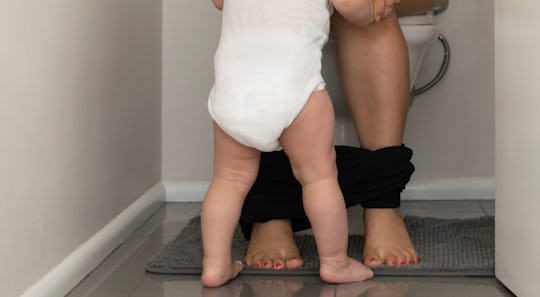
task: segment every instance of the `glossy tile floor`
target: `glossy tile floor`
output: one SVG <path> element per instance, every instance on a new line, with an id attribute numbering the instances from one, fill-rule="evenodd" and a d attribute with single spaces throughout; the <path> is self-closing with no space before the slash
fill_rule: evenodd
<path id="1" fill-rule="evenodd" d="M 329 285 L 324 283 L 317 277 L 241 277 L 225 286 L 217 289 L 203 289 L 197 276 L 160 276 L 145 273 L 144 269 L 147 259 L 158 252 L 167 243 L 172 240 L 187 223 L 200 209 L 200 203 L 170 203 L 164 205 L 142 226 L 76 287 L 66 296 L 73 297 L 91 296 L 96 297 L 191 297 L 195 296 L 210 297 L 291 297 L 295 296 L 334 297 L 358 297 L 362 296 L 385 297 L 430 297 L 435 296 L 439 297 L 460 296 L 489 297 L 513 296 L 505 287 L 494 278 L 480 277 L 375 277 L 372 281 L 343 285 Z M 494 215 L 494 201 L 403 201 L 402 206 L 402 214 L 407 215 L 467 218 L 489 215 Z M 359 222 L 361 208 L 353 208 L 350 212 L 352 216 L 351 225 L 354 233 L 363 232 Z"/>

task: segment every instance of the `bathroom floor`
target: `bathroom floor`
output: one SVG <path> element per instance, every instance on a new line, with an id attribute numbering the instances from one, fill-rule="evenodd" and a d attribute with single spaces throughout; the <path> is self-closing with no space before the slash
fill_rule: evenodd
<path id="1" fill-rule="evenodd" d="M 291 297 L 296 296 L 349 297 L 371 296 L 404 297 L 408 296 L 423 297 L 469 296 L 482 297 L 505 297 L 515 296 L 494 278 L 486 277 L 375 277 L 372 281 L 345 285 L 331 285 L 323 283 L 318 277 L 240 277 L 226 286 L 216 289 L 203 289 L 197 276 L 159 276 L 145 273 L 144 269 L 147 259 L 158 252 L 166 243 L 170 242 L 200 209 L 200 203 L 169 203 L 164 205 L 101 264 L 66 296 L 71 297 L 87 296 L 98 297 L 140 297 L 144 296 L 161 297 L 190 297 L 194 296 L 211 297 Z M 402 211 L 403 215 L 432 216 L 451 218 L 469 218 L 494 214 L 494 201 L 402 201 Z M 362 216 L 354 215 L 350 226 L 360 226 L 355 220 Z M 350 211 L 360 213 L 362 209 L 354 208 Z M 356 227 L 352 232 L 362 232 L 361 228 Z"/>

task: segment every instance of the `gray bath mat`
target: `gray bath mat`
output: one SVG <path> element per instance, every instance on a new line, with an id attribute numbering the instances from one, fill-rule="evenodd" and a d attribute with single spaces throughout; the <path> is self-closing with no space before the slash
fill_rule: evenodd
<path id="1" fill-rule="evenodd" d="M 420 262 L 416 264 L 398 268 L 387 266 L 373 270 L 378 275 L 450 276 L 494 276 L 494 217 L 482 217 L 470 219 L 446 219 L 423 217 L 405 217 L 405 221 L 415 247 L 420 257 Z M 183 229 L 177 238 L 168 244 L 155 256 L 149 259 L 146 268 L 147 272 L 162 274 L 201 274 L 201 267 L 202 249 L 200 231 L 200 217 L 197 216 Z M 276 275 L 317 275 L 319 265 L 315 243 L 311 235 L 303 235 L 294 237 L 305 263 L 302 269 L 277 271 L 245 267 L 241 274 L 248 275 Z M 237 228 L 233 242 L 233 259 L 243 260 L 248 243 Z M 353 235 L 349 239 L 349 255 L 356 259 L 361 260 L 364 237 Z"/>

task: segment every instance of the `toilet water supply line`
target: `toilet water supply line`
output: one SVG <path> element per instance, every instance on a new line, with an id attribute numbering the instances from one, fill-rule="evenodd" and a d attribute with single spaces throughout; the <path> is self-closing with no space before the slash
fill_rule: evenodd
<path id="1" fill-rule="evenodd" d="M 438 83 L 439 83 L 446 73 L 450 62 L 451 56 L 450 46 L 446 38 L 440 33 L 437 38 L 442 44 L 444 48 L 444 57 L 442 63 L 436 76 L 429 82 L 423 86 L 419 88 L 414 87 L 410 94 L 410 105 L 412 105 L 416 96 L 423 93 L 427 91 L 433 87 Z"/>

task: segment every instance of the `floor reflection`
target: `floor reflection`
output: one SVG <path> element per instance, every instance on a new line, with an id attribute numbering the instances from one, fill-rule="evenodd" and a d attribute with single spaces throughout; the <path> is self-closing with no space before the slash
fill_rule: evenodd
<path id="1" fill-rule="evenodd" d="M 214 289 L 202 288 L 201 297 L 409 297 L 434 297 L 472 296 L 479 297 L 513 297 L 514 295 L 510 292 L 499 282 L 495 278 L 487 277 L 403 277 L 380 276 L 370 281 L 346 284 L 327 284 L 317 278 L 297 277 L 289 277 L 279 278 L 253 278 L 247 279 L 242 277 L 222 287 Z"/>
<path id="2" fill-rule="evenodd" d="M 409 285 L 404 282 L 378 282 L 373 280 L 354 283 L 333 285 L 315 281 L 301 280 L 284 280 L 280 279 L 266 280 L 235 280 L 219 288 L 203 288 L 201 292 L 201 297 L 302 297 L 306 296 L 313 297 L 357 297 L 361 296 L 372 297 L 407 297 Z"/>

